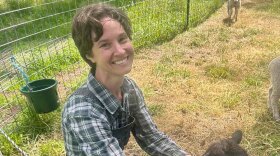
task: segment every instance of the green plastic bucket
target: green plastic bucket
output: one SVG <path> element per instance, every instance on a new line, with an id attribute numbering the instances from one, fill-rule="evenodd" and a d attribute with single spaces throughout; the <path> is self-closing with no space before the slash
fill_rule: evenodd
<path id="1" fill-rule="evenodd" d="M 32 91 L 31 92 L 27 86 L 23 86 L 20 90 L 21 93 L 26 96 L 27 100 L 32 104 L 36 112 L 40 114 L 43 113 L 47 113 L 53 111 L 58 108 L 59 104 L 59 100 L 57 90 L 57 81 L 52 79 L 40 79 L 42 80 L 38 80 L 30 82 L 29 81 L 29 85 L 32 89 Z"/>

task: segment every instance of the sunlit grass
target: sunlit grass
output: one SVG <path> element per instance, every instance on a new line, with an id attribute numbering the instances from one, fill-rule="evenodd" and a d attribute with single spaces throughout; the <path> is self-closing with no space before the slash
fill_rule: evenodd
<path id="1" fill-rule="evenodd" d="M 147 66 L 147 72 L 139 74 L 138 71 L 134 71 L 133 76 L 141 84 L 151 83 L 155 91 L 147 97 L 147 103 L 156 104 L 161 103 L 164 108 L 159 116 L 155 115 L 154 117 L 158 124 L 160 129 L 166 132 L 184 148 L 196 155 L 201 155 L 210 143 L 222 137 L 229 137 L 230 133 L 237 129 L 243 130 L 244 136 L 241 145 L 248 151 L 249 155 L 256 156 L 276 156 L 280 154 L 279 143 L 279 123 L 275 122 L 271 113 L 267 109 L 267 97 L 269 85 L 268 63 L 275 57 L 279 55 L 279 44 L 275 41 L 279 40 L 279 15 L 270 14 L 269 12 L 262 13 L 257 11 L 252 8 L 246 8 L 246 3 L 240 16 L 241 21 L 235 23 L 231 28 L 220 24 L 227 7 L 223 8 L 219 15 L 215 15 L 211 20 L 204 23 L 197 28 L 178 36 L 169 43 L 154 47 L 150 50 L 145 50 L 145 55 L 155 56 L 155 60 Z M 189 74 L 186 78 L 182 78 L 176 68 L 188 70 Z M 268 4 L 255 1 L 255 6 Z M 147 57 L 140 57 L 140 62 L 145 62 Z M 265 23 L 270 20 L 274 21 L 270 26 Z M 146 78 L 141 75 L 147 73 L 151 74 Z M 259 23 L 260 19 L 268 19 L 266 21 Z M 171 73 L 175 70 L 178 75 Z"/>

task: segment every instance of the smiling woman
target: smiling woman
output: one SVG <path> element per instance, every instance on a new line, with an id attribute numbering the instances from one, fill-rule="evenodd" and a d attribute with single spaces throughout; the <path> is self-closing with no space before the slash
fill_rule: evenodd
<path id="1" fill-rule="evenodd" d="M 135 139 L 141 148 L 150 155 L 157 155 L 168 156 L 172 155 L 181 156 L 185 156 L 188 154 L 178 146 L 168 137 L 160 131 L 152 120 L 146 106 L 142 92 L 133 80 L 126 76 L 131 70 L 134 56 L 134 50 L 131 41 L 131 32 L 130 21 L 126 14 L 121 10 L 112 6 L 103 4 L 85 6 L 76 15 L 73 20 L 72 35 L 73 38 L 82 58 L 88 63 L 91 68 L 87 81 L 70 96 L 64 107 L 62 114 L 62 125 L 64 137 L 66 153 L 68 155 L 95 155 L 118 156 L 125 155 L 123 151 L 130 138 L 130 131 L 134 135 Z"/>
<path id="2" fill-rule="evenodd" d="M 86 56 L 88 59 L 97 64 L 96 69 L 95 76 L 98 80 L 103 82 L 115 76 L 119 76 L 121 77 L 125 74 L 129 73 L 132 67 L 133 57 L 134 52 L 131 41 L 127 35 L 125 31 L 119 22 L 113 19 L 106 17 L 100 21 L 103 27 L 103 34 L 99 40 L 93 43 L 92 54 Z M 96 36 L 93 32 L 91 36 Z"/>

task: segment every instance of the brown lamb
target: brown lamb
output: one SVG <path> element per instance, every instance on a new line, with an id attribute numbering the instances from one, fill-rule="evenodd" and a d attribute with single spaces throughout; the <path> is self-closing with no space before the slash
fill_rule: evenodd
<path id="1" fill-rule="evenodd" d="M 210 145 L 203 156 L 248 156 L 247 152 L 238 144 L 241 142 L 242 138 L 242 131 L 240 130 L 236 130 L 232 135 L 232 137 L 231 138 L 223 139 Z"/>

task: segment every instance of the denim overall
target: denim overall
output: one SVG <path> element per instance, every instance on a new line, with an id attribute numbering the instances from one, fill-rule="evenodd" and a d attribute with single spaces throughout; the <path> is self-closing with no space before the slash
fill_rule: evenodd
<path id="1" fill-rule="evenodd" d="M 116 138 L 118 141 L 119 145 L 123 151 L 125 145 L 128 143 L 130 136 L 130 131 L 131 131 L 133 127 L 135 122 L 135 118 L 133 116 L 129 115 L 127 122 L 124 126 L 120 127 L 121 128 L 113 129 L 111 127 L 112 135 L 112 136 Z M 86 88 L 79 88 L 74 94 L 76 95 L 80 95 L 88 97 L 94 97 L 93 93 Z M 112 115 L 107 111 L 106 110 L 109 121 L 111 125 L 115 119 L 113 118 L 117 116 L 114 115 L 118 115 L 123 110 L 118 109 L 116 113 L 113 115 Z"/>
<path id="2" fill-rule="evenodd" d="M 128 143 L 130 136 L 130 132 L 134 124 L 135 120 L 135 118 L 131 116 L 129 116 L 128 121 L 128 123 L 124 126 L 120 128 L 112 130 L 112 134 L 114 138 L 115 137 L 118 140 L 119 144 L 119 146 L 122 148 L 120 149 L 124 149 L 124 146 Z"/>

